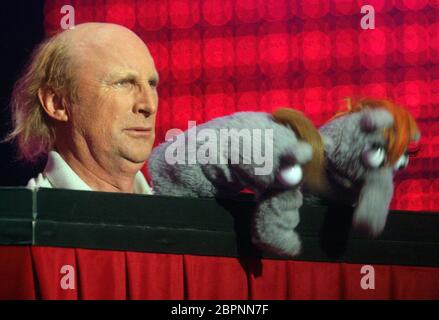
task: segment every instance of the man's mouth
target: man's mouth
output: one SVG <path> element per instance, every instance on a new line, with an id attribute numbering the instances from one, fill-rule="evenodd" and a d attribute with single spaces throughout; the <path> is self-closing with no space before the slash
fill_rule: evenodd
<path id="1" fill-rule="evenodd" d="M 132 127 L 124 130 L 128 135 L 136 137 L 145 137 L 149 136 L 152 132 L 152 128 L 150 127 Z"/>

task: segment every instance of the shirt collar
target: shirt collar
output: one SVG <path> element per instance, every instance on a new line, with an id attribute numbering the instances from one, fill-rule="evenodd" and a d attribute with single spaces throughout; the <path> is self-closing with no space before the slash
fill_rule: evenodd
<path id="1" fill-rule="evenodd" d="M 48 154 L 48 158 L 46 166 L 44 170 L 44 174 L 54 188 L 70 189 L 75 190 L 93 191 L 70 167 L 64 160 L 58 152 L 54 151 L 50 151 Z M 134 194 L 152 194 L 152 191 L 145 178 L 139 170 L 135 176 Z"/>

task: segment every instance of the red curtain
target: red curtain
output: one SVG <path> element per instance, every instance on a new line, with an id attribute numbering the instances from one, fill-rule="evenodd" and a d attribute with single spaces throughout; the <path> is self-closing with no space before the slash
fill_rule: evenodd
<path id="1" fill-rule="evenodd" d="M 165 254 L 45 247 L 13 246 L 0 246 L 0 299 L 193 299 L 439 299 L 439 268 L 374 265 L 375 279 L 375 289 L 363 290 L 360 284 L 363 276 L 361 272 L 362 265 L 339 263 L 323 263 L 286 260 L 264 260 Z M 74 271 L 74 289 L 62 289 L 61 281 L 65 274 L 60 271 L 64 265 L 72 266 Z"/>

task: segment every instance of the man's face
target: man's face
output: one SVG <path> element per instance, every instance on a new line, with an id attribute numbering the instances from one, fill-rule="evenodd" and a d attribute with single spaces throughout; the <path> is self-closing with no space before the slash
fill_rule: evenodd
<path id="1" fill-rule="evenodd" d="M 154 142 L 155 134 L 155 123 L 158 100 L 157 90 L 158 76 L 153 60 L 148 50 L 141 40 L 132 36 L 125 37 L 122 35 L 119 40 L 117 35 L 110 45 L 104 42 L 85 46 L 79 49 L 75 59 L 77 92 L 78 100 L 72 107 L 72 111 L 70 115 L 74 139 L 82 139 L 94 159 L 114 159 L 118 161 L 122 159 L 141 165 L 148 159 Z"/>

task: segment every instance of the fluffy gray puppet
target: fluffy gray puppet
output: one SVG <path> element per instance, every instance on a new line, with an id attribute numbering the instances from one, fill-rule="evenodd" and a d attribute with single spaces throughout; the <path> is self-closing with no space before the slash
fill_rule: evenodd
<path id="1" fill-rule="evenodd" d="M 406 110 L 384 100 L 362 100 L 347 112 L 339 114 L 321 128 L 319 133 L 310 121 L 299 112 L 291 109 L 280 109 L 273 113 L 244 112 L 218 118 L 180 134 L 173 140 L 162 144 L 153 150 L 149 162 L 149 170 L 155 194 L 198 197 L 214 197 L 235 194 L 246 188 L 255 191 L 258 204 L 253 220 L 252 241 L 261 248 L 280 255 L 295 256 L 300 252 L 301 242 L 294 229 L 299 222 L 299 209 L 302 204 L 302 190 L 318 196 L 342 201 L 354 206 L 354 225 L 364 228 L 376 237 L 383 230 L 393 192 L 393 176 L 395 171 L 406 166 L 408 162 L 407 148 L 410 142 L 419 138 L 419 131 L 414 120 Z"/>

